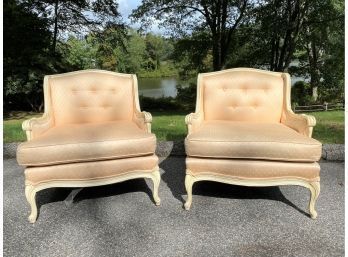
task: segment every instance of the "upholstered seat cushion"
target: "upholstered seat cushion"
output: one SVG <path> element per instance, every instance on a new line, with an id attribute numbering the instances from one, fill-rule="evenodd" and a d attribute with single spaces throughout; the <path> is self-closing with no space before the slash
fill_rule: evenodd
<path id="1" fill-rule="evenodd" d="M 56 181 L 81 181 L 101 179 L 106 179 L 125 174 L 144 172 L 142 173 L 153 172 L 154 169 L 158 168 L 158 157 L 155 155 L 149 155 L 147 156 L 108 160 L 89 162 L 83 162 L 55 165 L 35 167 L 30 167 L 25 169 L 25 177 L 26 181 L 33 185 L 41 183 Z"/>
<path id="2" fill-rule="evenodd" d="M 149 155 L 154 154 L 156 146 L 156 139 L 154 134 L 148 133 L 138 128 L 136 124 L 130 121 L 116 121 L 118 122 L 101 123 L 73 124 L 54 127 L 50 129 L 39 137 L 27 142 L 21 144 L 17 150 L 17 159 L 19 164 L 27 166 L 43 166 L 57 164 L 115 159 Z"/>
<path id="3" fill-rule="evenodd" d="M 254 179 L 258 180 L 267 179 L 291 178 L 312 181 L 319 181 L 320 165 L 315 162 L 308 162 L 304 163 L 294 162 L 259 160 L 237 159 L 220 159 L 188 157 L 186 160 L 186 172 L 194 176 L 203 175 L 210 175 L 225 176 L 230 178 L 233 177 L 237 179 Z"/>
<path id="4" fill-rule="evenodd" d="M 307 162 L 313 162 L 318 161 L 321 157 L 321 151 L 322 147 L 321 143 L 316 140 L 300 134 L 294 130 L 280 123 L 255 123 L 241 122 L 219 121 L 204 121 L 197 131 L 187 136 L 185 143 L 186 152 L 188 156 L 197 157 L 220 158 L 274 160 L 284 161 Z"/>

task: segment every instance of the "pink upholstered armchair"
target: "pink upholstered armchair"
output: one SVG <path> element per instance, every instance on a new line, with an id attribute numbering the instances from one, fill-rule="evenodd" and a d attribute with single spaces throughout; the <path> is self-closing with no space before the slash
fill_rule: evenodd
<path id="1" fill-rule="evenodd" d="M 315 118 L 309 115 L 299 115 L 292 112 L 290 102 L 290 92 L 291 86 L 289 74 L 265 71 L 255 69 L 240 68 L 216 72 L 199 74 L 197 86 L 197 94 L 196 111 L 186 116 L 188 132 L 185 142 L 187 156 L 186 163 L 187 168 L 185 182 L 188 197 L 185 206 L 186 210 L 190 208 L 192 201 L 192 185 L 198 181 L 208 180 L 238 185 L 251 186 L 299 185 L 308 188 L 311 193 L 309 205 L 309 211 L 312 218 L 316 219 L 315 202 L 320 192 L 320 167 L 317 162 L 321 157 L 322 144 L 311 137 L 313 129 L 316 123 Z"/>
<path id="2" fill-rule="evenodd" d="M 156 137 L 151 132 L 151 124 L 152 118 L 150 113 L 140 111 L 138 96 L 137 79 L 135 75 L 96 70 L 86 70 L 44 77 L 44 90 L 45 112 L 41 118 L 35 118 L 25 121 L 23 125 L 28 141 L 19 146 L 17 152 L 17 159 L 19 164 L 25 166 L 25 195 L 31 207 L 30 222 L 35 222 L 37 218 L 37 209 L 35 198 L 37 192 L 46 188 L 55 187 L 85 187 L 109 184 L 136 178 L 150 178 L 154 183 L 153 195 L 156 205 L 160 204 L 158 193 L 160 178 L 158 159 L 155 154 L 156 144 Z"/>

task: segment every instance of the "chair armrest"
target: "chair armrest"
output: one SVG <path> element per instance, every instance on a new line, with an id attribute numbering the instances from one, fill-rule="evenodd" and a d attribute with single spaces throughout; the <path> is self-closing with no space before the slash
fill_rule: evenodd
<path id="1" fill-rule="evenodd" d="M 314 116 L 310 115 L 300 114 L 296 114 L 291 110 L 287 110 L 283 115 L 281 122 L 282 123 L 287 126 L 295 130 L 301 134 L 305 135 L 309 137 L 312 137 L 313 128 L 316 124 L 316 120 Z"/>
<path id="2" fill-rule="evenodd" d="M 26 120 L 22 123 L 22 129 L 26 132 L 27 140 L 29 141 L 37 137 L 41 134 L 43 133 L 53 126 L 53 120 L 51 116 L 46 113 L 41 117 L 37 118 L 33 118 Z"/>
<path id="3" fill-rule="evenodd" d="M 188 114 L 185 118 L 185 122 L 187 126 L 188 131 L 188 135 L 195 131 L 200 126 L 203 121 L 203 114 L 200 112 L 196 113 L 192 113 Z"/>
<path id="4" fill-rule="evenodd" d="M 151 129 L 152 117 L 151 113 L 144 111 L 141 112 L 137 111 L 134 113 L 133 120 L 138 126 L 140 128 L 150 133 L 151 133 Z"/>

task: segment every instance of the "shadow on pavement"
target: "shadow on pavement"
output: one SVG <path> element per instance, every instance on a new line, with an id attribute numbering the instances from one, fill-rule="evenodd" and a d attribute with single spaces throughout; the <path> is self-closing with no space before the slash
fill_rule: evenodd
<path id="1" fill-rule="evenodd" d="M 279 187 L 275 186 L 269 187 L 251 187 L 232 185 L 209 181 L 204 181 L 200 182 L 196 182 L 193 187 L 193 203 L 194 201 L 194 195 L 200 195 L 210 197 L 240 199 L 262 199 L 278 201 L 282 202 L 292 207 L 301 213 L 309 217 L 310 215 L 295 205 L 284 196 Z M 165 159 L 159 164 L 160 168 L 165 172 L 161 175 L 161 179 L 166 183 L 174 197 L 184 204 L 186 197 L 186 191 L 184 183 L 185 179 L 185 156 L 178 157 L 172 156 Z M 174 141 L 173 149 L 181 146 L 174 146 L 181 143 Z"/>
<path id="2" fill-rule="evenodd" d="M 146 183 L 145 180 L 140 178 L 113 184 L 93 187 L 88 187 L 84 188 L 75 195 L 72 199 L 68 199 L 72 191 L 77 189 L 75 188 L 49 188 L 38 192 L 36 196 L 37 198 L 38 216 L 39 218 L 41 206 L 49 203 L 56 202 L 61 202 L 65 201 L 65 204 L 68 206 L 74 203 L 88 199 L 95 199 L 128 193 L 133 192 L 143 192 L 147 194 L 150 200 L 154 203 L 151 190 Z"/>
<path id="3" fill-rule="evenodd" d="M 154 203 L 151 190 L 142 177 L 138 179 L 134 179 L 122 182 L 109 185 L 98 186 L 94 187 L 89 187 L 85 188 L 75 196 L 74 201 L 75 203 L 86 199 L 93 199 L 106 197 L 123 194 L 133 192 L 142 192 L 146 193 L 152 202 Z M 152 186 L 152 181 L 151 184 Z"/>

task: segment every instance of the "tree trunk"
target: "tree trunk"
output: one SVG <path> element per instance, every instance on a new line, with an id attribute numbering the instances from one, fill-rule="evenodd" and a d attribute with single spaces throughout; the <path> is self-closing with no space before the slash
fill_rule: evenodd
<path id="1" fill-rule="evenodd" d="M 53 36 L 52 51 L 54 55 L 56 51 L 56 47 L 58 32 L 58 1 L 60 0 L 55 0 L 54 13 L 55 13 L 54 20 L 54 34 Z"/>
<path id="2" fill-rule="evenodd" d="M 312 97 L 314 101 L 317 101 L 318 97 L 318 88 L 319 87 L 316 86 L 312 87 Z"/>
<path id="3" fill-rule="evenodd" d="M 320 77 L 318 65 L 318 58 L 317 49 L 316 45 L 315 40 L 311 40 L 308 47 L 307 48 L 308 57 L 310 74 L 311 79 L 310 80 L 310 84 L 312 93 L 312 97 L 314 101 L 317 101 L 318 97 L 318 86 L 320 82 Z"/>
<path id="4" fill-rule="evenodd" d="M 285 7 L 288 11 L 286 15 L 287 15 L 286 28 L 285 33 L 280 32 L 276 29 L 271 39 L 271 44 L 270 69 L 274 71 L 282 72 L 287 71 L 290 65 L 297 43 L 299 34 L 303 27 L 303 22 L 307 8 L 308 8 L 308 2 L 299 0 L 293 3 L 290 0 L 288 0 Z M 277 19 L 278 14 L 276 12 L 274 15 L 274 19 Z M 284 39 L 282 45 L 280 45 L 280 39 Z M 276 20 L 274 20 L 275 24 L 277 24 Z M 295 8 L 292 9 L 293 4 Z"/>
<path id="5" fill-rule="evenodd" d="M 221 45 L 219 41 L 215 38 L 213 38 L 213 67 L 214 71 L 218 71 L 221 70 L 222 65 L 221 62 Z"/>

